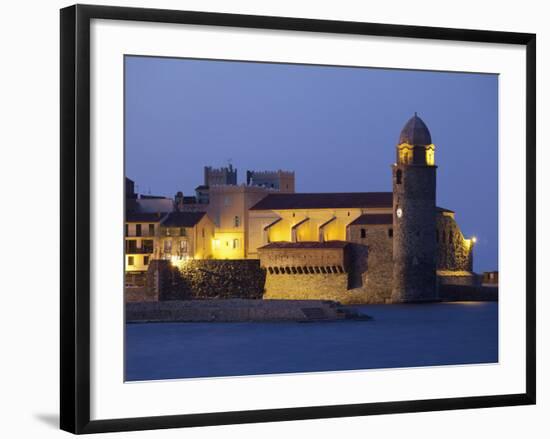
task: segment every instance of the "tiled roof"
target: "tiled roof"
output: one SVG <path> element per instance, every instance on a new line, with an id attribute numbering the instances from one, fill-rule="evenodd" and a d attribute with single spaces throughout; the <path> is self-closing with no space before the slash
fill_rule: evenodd
<path id="1" fill-rule="evenodd" d="M 357 218 L 357 219 L 350 223 L 350 225 L 391 225 L 393 222 L 393 214 L 363 214 Z"/>
<path id="2" fill-rule="evenodd" d="M 328 208 L 359 208 L 392 207 L 393 196 L 392 192 L 357 192 L 355 193 L 284 193 L 270 194 L 254 205 L 250 210 L 282 210 Z"/>
<path id="3" fill-rule="evenodd" d="M 158 222 L 167 214 L 161 213 L 139 212 L 126 212 L 126 222 L 135 222 L 139 223 L 141 222 L 145 223 L 147 222 L 151 223 Z"/>
<path id="4" fill-rule="evenodd" d="M 167 197 L 163 196 L 151 195 L 147 195 L 141 194 L 140 197 L 140 199 L 170 199 Z"/>
<path id="5" fill-rule="evenodd" d="M 206 214 L 205 212 L 172 212 L 167 215 L 167 217 L 163 220 L 162 225 L 168 227 L 192 227 L 196 225 Z"/>
<path id="6" fill-rule="evenodd" d="M 345 241 L 331 241 L 319 242 L 315 241 L 293 242 L 288 242 L 285 241 L 281 242 L 276 242 L 270 243 L 258 249 L 337 249 L 346 247 L 350 243 Z"/>

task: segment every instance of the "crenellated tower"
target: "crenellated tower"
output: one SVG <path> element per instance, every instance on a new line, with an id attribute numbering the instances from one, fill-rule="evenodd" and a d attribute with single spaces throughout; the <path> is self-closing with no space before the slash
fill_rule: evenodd
<path id="1" fill-rule="evenodd" d="M 436 267 L 437 254 L 436 231 L 436 180 L 435 149 L 430 133 L 425 123 L 415 114 L 402 129 L 396 149 L 396 163 L 392 166 L 393 184 L 393 275 L 392 302 L 416 302 L 437 300 Z"/>

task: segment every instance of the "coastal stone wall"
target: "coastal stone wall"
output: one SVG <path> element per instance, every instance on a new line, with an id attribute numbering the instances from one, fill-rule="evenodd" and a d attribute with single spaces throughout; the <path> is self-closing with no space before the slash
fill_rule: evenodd
<path id="1" fill-rule="evenodd" d="M 192 260 L 180 268 L 180 273 L 189 291 L 184 292 L 194 298 L 238 298 L 257 299 L 262 297 L 264 291 L 265 277 L 265 270 L 260 267 L 259 260 Z"/>
<path id="2" fill-rule="evenodd" d="M 357 310 L 341 306 L 337 303 L 325 300 L 260 300 L 238 299 L 217 299 L 215 300 L 195 300 L 131 303 L 126 304 L 126 319 L 127 323 L 150 322 L 238 322 L 261 321 L 296 321 L 300 322 L 315 321 L 331 321 L 347 319 L 364 320 L 370 320 L 367 316 Z"/>
<path id="3" fill-rule="evenodd" d="M 158 294 L 153 290 L 148 289 L 145 287 L 126 287 L 124 291 L 125 302 L 154 302 L 158 301 Z"/>
<path id="4" fill-rule="evenodd" d="M 385 303 L 391 298 L 392 286 L 391 282 L 393 273 L 392 249 L 393 243 L 393 229 L 391 224 L 389 225 L 358 225 L 349 227 L 349 237 L 351 241 L 362 243 L 359 245 L 353 245 L 351 249 L 352 259 L 359 265 L 356 269 L 355 276 L 360 272 L 360 277 L 359 282 L 355 281 L 350 282 L 350 290 L 356 294 L 361 294 L 364 298 L 365 303 Z M 352 271 L 350 278 L 355 275 Z M 360 230 L 365 229 L 364 234 Z"/>
<path id="5" fill-rule="evenodd" d="M 469 271 L 452 271 L 438 270 L 437 272 L 439 285 L 458 285 L 471 286 L 476 287 L 481 285 L 481 276 Z"/>
<path id="6" fill-rule="evenodd" d="M 439 286 L 439 298 L 443 301 L 498 301 L 498 287 L 478 286 L 444 284 Z"/>
<path id="7" fill-rule="evenodd" d="M 178 267 L 172 266 L 168 261 L 160 260 L 153 260 L 150 265 L 147 275 L 147 293 L 152 297 L 156 296 L 159 301 L 193 299 L 216 298 L 238 298 L 257 299 L 262 297 L 265 283 L 265 270 L 261 269 L 258 260 L 190 260 Z"/>
<path id="8" fill-rule="evenodd" d="M 264 299 L 334 300 L 344 304 L 384 303 L 388 301 L 391 295 L 391 283 L 387 281 L 391 278 L 392 269 L 391 256 L 391 239 L 388 240 L 387 230 L 381 229 L 370 234 L 369 239 L 364 241 L 369 245 L 347 243 L 343 249 L 295 249 L 285 252 L 260 250 L 261 266 L 266 268 L 266 278 Z"/>
<path id="9" fill-rule="evenodd" d="M 437 230 L 436 234 L 437 240 L 437 270 L 458 271 L 467 271 L 471 272 L 473 267 L 473 255 L 471 241 L 465 240 L 463 235 L 454 218 L 448 215 L 437 215 L 437 220 L 436 224 Z"/>

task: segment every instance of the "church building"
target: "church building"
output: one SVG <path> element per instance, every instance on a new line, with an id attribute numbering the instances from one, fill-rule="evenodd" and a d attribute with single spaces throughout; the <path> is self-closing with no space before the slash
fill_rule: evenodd
<path id="1" fill-rule="evenodd" d="M 391 168 L 392 192 L 332 193 L 270 193 L 249 209 L 247 258 L 258 258 L 267 272 L 264 299 L 328 299 L 346 303 L 393 303 L 431 301 L 438 300 L 438 289 L 441 284 L 474 285 L 479 281 L 473 271 L 473 250 L 476 238 L 465 238 L 457 225 L 454 211 L 436 206 L 436 174 L 435 147 L 426 124 L 415 114 L 405 125 L 400 134 L 396 147 L 396 161 Z"/>

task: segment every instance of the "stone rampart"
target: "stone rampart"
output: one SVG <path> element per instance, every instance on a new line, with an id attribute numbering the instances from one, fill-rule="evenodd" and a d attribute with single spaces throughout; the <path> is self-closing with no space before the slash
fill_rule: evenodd
<path id="1" fill-rule="evenodd" d="M 153 260 L 150 265 L 147 275 L 147 291 L 150 296 L 156 295 L 160 301 L 175 300 L 213 298 L 238 298 L 257 299 L 262 297 L 264 289 L 265 277 L 265 270 L 261 269 L 258 260 L 190 260 L 177 267 L 171 265 L 169 261 L 159 260 Z"/>

